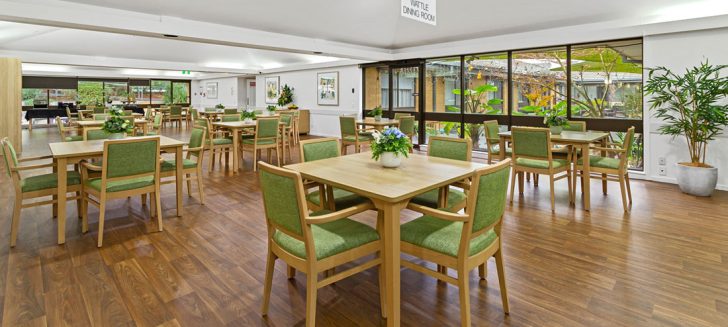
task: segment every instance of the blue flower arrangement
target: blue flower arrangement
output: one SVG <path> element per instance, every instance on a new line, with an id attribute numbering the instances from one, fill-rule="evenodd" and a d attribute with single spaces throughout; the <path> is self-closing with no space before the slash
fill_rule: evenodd
<path id="1" fill-rule="evenodd" d="M 371 143 L 372 155 L 373 159 L 378 160 L 381 155 L 386 152 L 390 152 L 407 157 L 412 145 L 409 138 L 397 128 L 389 128 L 380 133 L 377 131 L 373 132 L 373 139 Z"/>

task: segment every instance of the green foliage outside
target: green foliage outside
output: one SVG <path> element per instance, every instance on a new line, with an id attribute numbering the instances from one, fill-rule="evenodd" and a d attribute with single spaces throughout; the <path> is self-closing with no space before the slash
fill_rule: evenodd
<path id="1" fill-rule="evenodd" d="M 99 107 L 104 105 L 104 97 L 103 82 L 78 82 L 78 100 L 81 105 L 90 105 Z"/>

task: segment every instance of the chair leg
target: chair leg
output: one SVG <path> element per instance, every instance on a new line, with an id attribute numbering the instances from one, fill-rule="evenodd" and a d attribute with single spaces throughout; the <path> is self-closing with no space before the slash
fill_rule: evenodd
<path id="1" fill-rule="evenodd" d="M 216 149 L 212 148 L 209 154 L 210 154 L 209 158 L 209 162 L 208 171 L 212 171 L 214 167 L 214 160 L 215 150 Z"/>
<path id="2" fill-rule="evenodd" d="M 22 206 L 22 197 L 20 194 L 16 194 L 11 225 L 11 235 L 10 246 L 15 247 L 17 239 L 19 227 L 19 223 L 21 210 Z"/>
<path id="3" fill-rule="evenodd" d="M 511 179 L 510 192 L 511 193 L 510 200 L 510 204 L 513 204 L 514 194 L 515 192 L 516 176 L 518 172 L 514 169 L 511 175 Z"/>
<path id="4" fill-rule="evenodd" d="M 106 199 L 104 195 L 102 194 L 99 199 L 99 215 L 98 232 L 98 236 L 97 247 L 102 247 L 103 241 L 104 225 L 105 213 Z"/>
<path id="5" fill-rule="evenodd" d="M 264 294 L 261 312 L 263 316 L 266 316 L 268 313 L 272 283 L 273 276 L 276 258 L 275 254 L 274 254 L 269 249 L 267 258 L 266 269 L 264 287 Z"/>
<path id="6" fill-rule="evenodd" d="M 552 213 L 555 212 L 555 199 L 554 180 L 554 175 L 550 175 L 550 191 L 551 209 Z"/>
<path id="7" fill-rule="evenodd" d="M 147 194 L 145 193 L 146 194 L 142 194 L 140 197 L 141 204 L 142 206 L 146 206 L 147 202 Z"/>
<path id="8" fill-rule="evenodd" d="M 289 265 L 287 267 L 287 278 L 290 279 L 294 279 L 296 274 L 296 271 L 294 267 Z"/>
<path id="9" fill-rule="evenodd" d="M 189 197 L 193 196 L 191 194 L 191 174 L 186 174 L 185 176 L 188 195 Z"/>
<path id="10" fill-rule="evenodd" d="M 257 162 L 258 150 L 254 148 L 253 149 L 253 171 L 257 171 Z"/>
<path id="11" fill-rule="evenodd" d="M 75 194 L 77 198 L 76 202 L 77 208 L 77 214 L 79 219 L 81 219 L 81 210 L 82 202 L 81 193 L 80 191 L 76 191 Z"/>
<path id="12" fill-rule="evenodd" d="M 572 200 L 571 198 L 572 203 L 576 203 L 577 184 L 577 180 L 579 175 L 579 171 L 576 169 L 574 169 L 573 173 L 572 180 L 568 181 L 572 184 L 573 196 Z"/>
<path id="13" fill-rule="evenodd" d="M 347 145 L 342 142 L 341 149 L 341 153 L 342 155 L 346 155 L 347 153 Z"/>
<path id="14" fill-rule="evenodd" d="M 603 194 L 606 195 L 607 195 L 607 174 L 602 174 L 602 184 Z"/>
<path id="15" fill-rule="evenodd" d="M 487 276 L 487 268 L 486 266 L 487 262 L 484 262 L 484 263 L 478 266 L 479 274 L 479 276 L 481 280 L 485 280 Z"/>
<path id="16" fill-rule="evenodd" d="M 461 326 L 471 327 L 470 316 L 470 306 L 469 291 L 468 274 L 464 273 L 465 267 L 458 267 L 458 284 L 459 290 L 460 304 Z"/>
<path id="17" fill-rule="evenodd" d="M 276 151 L 277 165 L 279 167 L 281 167 L 281 154 L 283 151 L 283 150 L 276 147 Z"/>
<path id="18" fill-rule="evenodd" d="M 154 194 L 154 198 L 156 205 L 156 211 L 158 227 L 158 231 L 163 231 L 162 211 L 161 210 L 161 198 L 158 184 L 157 186 L 157 190 Z"/>
<path id="19" fill-rule="evenodd" d="M 520 172 L 518 177 L 519 179 L 519 195 L 523 195 L 524 193 L 525 186 L 524 179 L 524 175 L 529 176 L 530 174 L 531 173 L 521 172 Z"/>
<path id="20" fill-rule="evenodd" d="M 625 178 L 627 194 L 628 194 L 629 203 L 632 204 L 632 197 L 630 183 L 630 178 L 628 173 L 625 173 L 624 178 Z"/>
<path id="21" fill-rule="evenodd" d="M 81 206 L 82 229 L 82 233 L 84 233 L 88 232 L 88 201 L 87 196 L 88 196 L 82 189 L 81 194 L 82 201 Z"/>
<path id="22" fill-rule="evenodd" d="M 502 249 L 500 249 L 494 254 L 498 275 L 500 290 L 502 300 L 503 308 L 504 313 L 509 314 L 509 303 L 507 293 L 507 289 L 504 271 L 504 264 L 502 254 Z"/>
<path id="23" fill-rule="evenodd" d="M 306 310 L 306 327 L 315 327 L 316 310 L 317 290 L 317 281 L 318 275 L 313 270 L 309 270 L 307 274 L 307 286 L 306 293 L 307 291 Z"/>
<path id="24" fill-rule="evenodd" d="M 619 181 L 621 194 L 622 202 L 624 211 L 627 212 L 628 210 L 627 196 L 626 187 L 626 182 L 624 178 L 623 177 L 619 177 Z"/>
<path id="25" fill-rule="evenodd" d="M 204 205 L 204 199 L 203 182 L 202 178 L 201 169 L 199 169 L 197 173 L 196 172 L 197 178 L 198 189 L 200 200 L 200 204 L 203 205 Z"/>

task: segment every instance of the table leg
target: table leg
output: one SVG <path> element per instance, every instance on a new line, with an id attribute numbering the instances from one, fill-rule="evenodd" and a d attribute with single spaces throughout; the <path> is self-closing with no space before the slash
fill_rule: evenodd
<path id="1" fill-rule="evenodd" d="M 239 150 L 240 134 L 240 130 L 238 129 L 231 129 L 231 133 L 233 137 L 233 174 L 237 174 L 238 173 L 239 165 L 240 165 L 239 160 Z"/>
<path id="2" fill-rule="evenodd" d="M 590 211 L 590 170 L 589 149 L 589 145 L 590 144 L 586 143 L 581 146 L 582 148 L 582 154 L 583 170 L 582 174 L 583 182 L 583 204 L 586 211 Z"/>
<path id="3" fill-rule="evenodd" d="M 602 186 L 603 194 L 607 196 L 607 174 L 602 174 Z M 607 138 L 603 138 L 601 142 L 601 147 L 606 149 L 607 145 Z M 602 150 L 600 154 L 603 158 L 607 156 L 607 152 Z"/>
<path id="4" fill-rule="evenodd" d="M 182 194 L 183 176 L 183 155 L 182 146 L 178 146 L 176 149 L 175 159 L 176 165 L 176 180 L 175 184 L 176 188 L 177 216 L 181 218 L 183 211 L 183 198 Z"/>
<path id="5" fill-rule="evenodd" d="M 400 210 L 406 207 L 408 201 L 404 201 L 399 203 L 390 203 L 377 200 L 374 200 L 374 204 L 383 215 L 383 219 L 384 255 L 383 265 L 385 278 L 385 287 L 387 291 L 385 296 L 386 308 L 387 326 L 400 326 Z"/>
<path id="6" fill-rule="evenodd" d="M 505 150 L 506 146 L 506 140 L 504 136 L 500 136 L 499 139 L 499 160 L 501 161 L 505 159 L 506 154 Z"/>
<path id="7" fill-rule="evenodd" d="M 57 191 L 57 230 L 58 244 L 65 244 L 66 205 L 67 185 L 67 158 L 58 158 L 56 161 L 58 184 Z"/>

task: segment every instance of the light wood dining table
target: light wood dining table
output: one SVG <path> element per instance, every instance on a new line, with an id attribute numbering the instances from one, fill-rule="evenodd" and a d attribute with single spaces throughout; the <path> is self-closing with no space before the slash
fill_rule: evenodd
<path id="1" fill-rule="evenodd" d="M 77 124 L 80 128 L 81 135 L 85 135 L 85 130 L 89 128 L 102 127 L 105 121 L 103 120 L 84 120 L 82 121 L 77 121 Z M 148 121 L 142 118 L 135 118 L 134 123 L 135 127 L 141 127 L 144 135 L 146 135 L 148 131 Z"/>
<path id="2" fill-rule="evenodd" d="M 378 131 L 382 131 L 385 128 L 389 126 L 394 126 L 399 127 L 399 120 L 395 119 L 382 118 L 379 122 L 372 117 L 366 117 L 363 119 L 355 121 L 359 125 L 368 126 L 372 127 Z"/>
<path id="3" fill-rule="evenodd" d="M 67 171 L 68 165 L 75 164 L 84 159 L 103 156 L 104 140 L 95 140 L 91 141 L 82 141 L 50 143 L 49 145 L 55 166 L 58 181 L 64 181 L 67 179 Z M 63 182 L 58 182 L 57 200 L 58 238 L 58 244 L 65 244 L 65 239 L 66 206 L 67 192 L 67 183 Z M 166 152 L 175 153 L 175 162 L 179 163 L 183 162 L 183 147 L 186 143 L 178 140 L 163 136 L 147 136 L 146 138 L 160 137 L 160 149 Z M 183 169 L 183 165 L 177 163 L 176 172 L 176 195 L 177 215 L 182 216 L 183 210 L 182 185 Z"/>
<path id="4" fill-rule="evenodd" d="M 588 159 L 590 145 L 596 143 L 600 144 L 604 147 L 609 138 L 610 134 L 606 132 L 594 131 L 578 132 L 580 131 L 562 131 L 562 134 L 551 134 L 551 139 L 552 143 L 562 145 L 572 145 L 576 154 L 577 149 L 581 149 L 581 154 L 587 157 L 583 162 L 583 166 L 584 176 L 590 176 L 590 163 Z M 583 191 L 583 202 L 584 210 L 590 211 L 590 178 L 584 178 Z M 511 131 L 499 133 L 499 143 L 500 149 L 505 149 L 505 143 L 511 140 Z M 505 159 L 505 151 L 500 151 L 500 160 Z M 603 181 L 603 188 L 606 188 L 606 181 Z"/>
<path id="5" fill-rule="evenodd" d="M 214 122 L 211 124 L 215 127 L 222 128 L 230 131 L 233 138 L 233 173 L 237 174 L 241 164 L 240 161 L 240 151 L 239 147 L 241 139 L 242 130 L 247 129 L 256 129 L 256 122 L 233 121 L 231 122 Z M 282 131 L 285 126 L 285 123 L 281 122 L 280 121 L 279 126 Z M 279 115 L 274 115 L 272 116 L 259 116 L 263 118 L 277 117 Z M 283 149 L 281 149 L 281 153 L 283 153 Z"/>
<path id="6" fill-rule="evenodd" d="M 383 168 L 380 163 L 371 159 L 371 152 L 362 153 L 284 166 L 301 174 L 303 178 L 359 194 L 372 200 L 379 213 L 379 219 L 381 219 L 384 245 L 383 262 L 387 294 L 385 296 L 387 326 L 400 326 L 400 212 L 414 196 L 433 189 L 444 187 L 467 177 L 475 170 L 485 166 L 485 164 L 411 154 L 402 163 L 399 168 Z"/>

